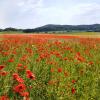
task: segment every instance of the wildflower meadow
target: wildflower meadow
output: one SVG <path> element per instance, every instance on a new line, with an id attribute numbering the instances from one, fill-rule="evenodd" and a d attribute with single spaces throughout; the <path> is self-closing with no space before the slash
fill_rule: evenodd
<path id="1" fill-rule="evenodd" d="M 51 35 L 47 34 L 41 35 L 43 34 L 33 34 L 35 35 L 30 34 L 26 35 L 27 34 L 16 35 L 18 34 L 10 35 L 0 35 L 0 100 L 100 100 L 100 38 L 90 38 L 78 36 L 56 35 L 51 34 Z"/>

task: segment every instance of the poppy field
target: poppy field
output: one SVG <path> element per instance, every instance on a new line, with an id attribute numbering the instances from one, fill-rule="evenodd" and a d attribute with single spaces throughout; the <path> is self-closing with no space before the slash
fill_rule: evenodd
<path id="1" fill-rule="evenodd" d="M 56 35 L 50 34 L 52 35 L 46 34 L 43 35 L 39 34 L 33 34 L 35 35 L 29 34 L 28 35 L 24 34 L 19 35 L 17 34 L 13 35 L 13 34 L 8 35 L 4 34 L 6 35 L 0 35 L 0 100 L 100 100 L 100 38 L 89 38 L 78 36 Z"/>

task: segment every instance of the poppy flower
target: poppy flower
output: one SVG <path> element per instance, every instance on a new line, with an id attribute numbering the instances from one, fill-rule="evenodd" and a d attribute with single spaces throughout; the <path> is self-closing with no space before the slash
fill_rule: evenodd
<path id="1" fill-rule="evenodd" d="M 0 72 L 0 75 L 5 76 L 9 73 L 5 71 L 1 71 L 3 72 Z"/>
<path id="2" fill-rule="evenodd" d="M 94 64 L 91 60 L 89 63 L 89 65 L 93 65 Z"/>
<path id="3" fill-rule="evenodd" d="M 18 67 L 22 67 L 24 65 L 19 63 L 18 66 Z"/>
<path id="4" fill-rule="evenodd" d="M 76 82 L 76 80 L 72 80 L 72 83 L 75 84 Z"/>
<path id="5" fill-rule="evenodd" d="M 9 62 L 14 62 L 14 59 L 12 58 L 7 61 Z"/>
<path id="6" fill-rule="evenodd" d="M 8 56 L 9 54 L 9 52 L 2 52 L 3 54 L 3 56 Z"/>
<path id="7" fill-rule="evenodd" d="M 74 88 L 71 89 L 73 95 L 74 94 L 76 93 L 76 89 Z"/>
<path id="8" fill-rule="evenodd" d="M 19 83 L 23 83 L 25 81 L 16 73 L 14 73 L 13 76 L 13 78 L 19 82 Z"/>
<path id="9" fill-rule="evenodd" d="M 61 73 L 62 72 L 62 68 L 58 68 L 58 72 Z"/>
<path id="10" fill-rule="evenodd" d="M 11 100 L 6 96 L 0 96 L 0 100 Z"/>
<path id="11" fill-rule="evenodd" d="M 34 74 L 29 70 L 27 70 L 26 73 L 28 78 L 32 79 L 33 80 L 37 79 L 36 78 Z"/>
<path id="12" fill-rule="evenodd" d="M 5 66 L 6 65 L 0 65 L 0 70 L 2 70 Z"/>
<path id="13" fill-rule="evenodd" d="M 25 89 L 26 91 L 26 88 L 25 84 L 20 84 L 18 85 L 13 88 L 14 92 L 15 92 L 19 93 L 24 91 Z"/>
<path id="14" fill-rule="evenodd" d="M 20 92 L 20 95 L 24 97 L 28 97 L 29 96 L 29 92 Z"/>
<path id="15" fill-rule="evenodd" d="M 28 66 L 24 66 L 24 69 L 28 68 L 26 67 Z"/>

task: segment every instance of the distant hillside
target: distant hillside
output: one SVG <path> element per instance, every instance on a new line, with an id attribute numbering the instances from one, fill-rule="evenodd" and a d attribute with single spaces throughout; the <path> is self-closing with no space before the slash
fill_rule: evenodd
<path id="1" fill-rule="evenodd" d="M 80 31 L 78 32 L 82 31 L 85 32 L 83 31 L 90 32 L 100 32 L 100 24 L 85 25 L 59 25 L 50 24 L 46 25 L 39 27 L 31 29 L 18 29 L 10 27 L 11 28 L 0 29 L 0 33 L 1 32 L 7 31 L 6 32 L 10 31 L 11 33 L 11 31 L 20 32 L 28 33 L 41 32 L 61 32 L 59 31 L 64 32 L 75 32 Z"/>
<path id="2" fill-rule="evenodd" d="M 22 31 L 27 32 L 44 32 L 57 31 L 69 31 L 67 32 L 76 31 L 81 31 L 94 32 L 100 32 L 100 24 L 84 25 L 57 25 L 49 24 L 47 25 L 33 29 L 26 29 Z"/>

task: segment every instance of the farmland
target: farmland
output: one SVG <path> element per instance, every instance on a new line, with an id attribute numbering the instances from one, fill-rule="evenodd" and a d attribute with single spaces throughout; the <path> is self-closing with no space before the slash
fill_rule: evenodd
<path id="1" fill-rule="evenodd" d="M 100 100 L 100 94 L 99 96 L 100 90 L 100 38 L 97 36 L 93 36 L 95 35 L 89 36 L 74 35 L 70 35 L 38 34 L 19 34 L 4 34 L 0 35 L 0 100 Z"/>

